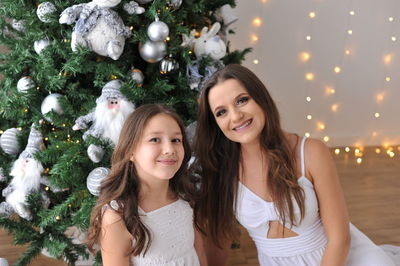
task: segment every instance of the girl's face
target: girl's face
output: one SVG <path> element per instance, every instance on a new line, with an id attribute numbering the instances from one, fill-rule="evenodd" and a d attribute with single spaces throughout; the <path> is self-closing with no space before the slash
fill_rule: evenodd
<path id="1" fill-rule="evenodd" d="M 147 183 L 157 182 L 157 180 L 168 180 L 172 178 L 179 169 L 182 163 L 184 156 L 184 149 L 182 141 L 182 133 L 178 124 L 171 116 L 164 114 L 157 114 L 148 121 L 145 127 L 140 140 L 139 141 L 131 156 L 131 160 L 134 164 L 139 178 Z"/>
<path id="2" fill-rule="evenodd" d="M 265 124 L 265 116 L 263 111 L 261 108 L 251 97 L 244 86 L 238 81 L 234 79 L 229 79 L 219 83 L 210 89 L 208 96 L 209 105 L 212 112 L 219 127 L 226 137 L 232 141 L 244 144 L 258 143 L 259 141 L 260 135 Z"/>

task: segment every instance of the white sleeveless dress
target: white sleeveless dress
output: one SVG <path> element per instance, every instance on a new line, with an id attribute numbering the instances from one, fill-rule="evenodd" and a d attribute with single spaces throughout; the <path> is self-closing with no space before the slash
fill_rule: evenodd
<path id="1" fill-rule="evenodd" d="M 305 195 L 305 214 L 304 218 L 300 224 L 291 228 L 299 236 L 284 238 L 267 238 L 267 234 L 269 229 L 269 221 L 278 221 L 279 217 L 274 206 L 274 202 L 268 202 L 261 198 L 245 186 L 240 181 L 238 188 L 236 217 L 240 224 L 246 228 L 256 245 L 258 253 L 259 262 L 261 266 L 319 266 L 327 243 L 327 237 L 324 230 L 320 216 L 317 197 L 312 182 L 305 177 L 304 148 L 305 138 L 301 141 L 301 176 L 298 180 L 299 185 L 303 188 Z M 353 225 L 349 223 L 351 236 L 351 245 L 347 262 L 347 266 L 395 266 L 394 262 L 386 254 L 381 248 L 377 246 L 366 236 L 362 233 Z M 294 204 L 296 219 L 298 221 L 300 217 L 300 210 L 295 202 Z"/>
<path id="2" fill-rule="evenodd" d="M 152 242 L 145 256 L 132 256 L 131 263 L 135 266 L 199 266 L 200 264 L 194 245 L 193 211 L 188 202 L 179 199 L 172 203 L 155 210 L 146 213 L 139 207 L 139 213 L 142 221 L 151 232 Z"/>

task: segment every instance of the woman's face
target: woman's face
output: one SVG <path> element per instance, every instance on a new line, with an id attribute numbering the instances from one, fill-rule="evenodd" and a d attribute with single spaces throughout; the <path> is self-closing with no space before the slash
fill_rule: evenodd
<path id="1" fill-rule="evenodd" d="M 209 105 L 212 112 L 219 127 L 227 138 L 235 142 L 242 144 L 248 144 L 259 143 L 260 135 L 265 124 L 265 116 L 263 111 L 259 105 L 254 100 L 247 91 L 245 87 L 238 81 L 234 79 L 229 79 L 219 83 L 210 89 L 208 96 Z"/>

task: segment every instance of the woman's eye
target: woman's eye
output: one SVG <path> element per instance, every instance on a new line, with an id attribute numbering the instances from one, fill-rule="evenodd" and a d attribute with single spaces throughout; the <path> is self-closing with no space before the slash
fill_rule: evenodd
<path id="1" fill-rule="evenodd" d="M 160 142 L 160 139 L 158 138 L 152 138 L 148 141 L 151 142 Z"/>
<path id="2" fill-rule="evenodd" d="M 240 105 L 245 103 L 248 102 L 249 98 L 250 97 L 242 97 L 238 99 L 236 103 L 238 104 L 236 105 Z"/>
<path id="3" fill-rule="evenodd" d="M 175 138 L 171 140 L 173 141 L 171 142 L 176 143 L 180 143 L 183 141 L 179 138 Z"/>
<path id="4" fill-rule="evenodd" d="M 224 109 L 220 110 L 218 110 L 215 115 L 216 115 L 216 117 L 222 116 L 222 115 L 226 113 L 226 110 Z"/>

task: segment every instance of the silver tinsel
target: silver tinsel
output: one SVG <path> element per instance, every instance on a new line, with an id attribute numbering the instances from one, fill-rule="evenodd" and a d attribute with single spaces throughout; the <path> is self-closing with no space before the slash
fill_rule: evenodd
<path id="1" fill-rule="evenodd" d="M 169 33 L 169 28 L 167 24 L 163 22 L 158 20 L 158 18 L 156 18 L 156 21 L 152 22 L 149 26 L 147 30 L 147 34 L 150 40 L 154 42 L 158 42 L 163 41 L 168 37 Z"/>
<path id="2" fill-rule="evenodd" d="M 97 168 L 96 168 L 90 172 L 87 178 L 87 187 L 90 193 L 95 196 L 98 196 L 100 192 L 101 181 L 105 178 L 107 177 L 111 170 L 107 168 L 103 167 L 99 167 Z"/>
<path id="3" fill-rule="evenodd" d="M 146 61 L 150 63 L 154 63 L 160 61 L 166 54 L 166 45 L 163 41 L 159 42 L 153 42 L 149 40 L 144 43 L 145 44 L 140 44 L 139 47 L 139 52 L 142 58 Z"/>

